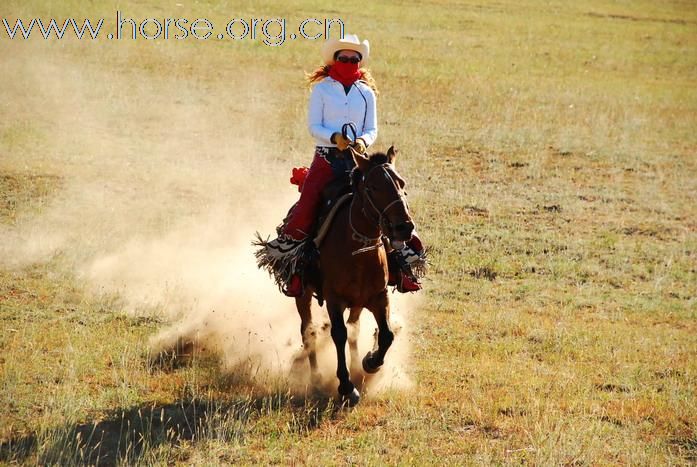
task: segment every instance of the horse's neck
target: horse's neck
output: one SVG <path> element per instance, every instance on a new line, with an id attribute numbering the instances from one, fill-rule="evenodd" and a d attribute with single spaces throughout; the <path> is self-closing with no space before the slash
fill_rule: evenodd
<path id="1" fill-rule="evenodd" d="M 369 218 L 366 212 L 365 206 L 363 203 L 363 198 L 361 194 L 355 191 L 354 197 L 349 210 L 349 221 L 353 228 L 361 235 L 372 238 L 378 238 L 381 234 L 380 226 L 376 224 L 375 220 Z"/>

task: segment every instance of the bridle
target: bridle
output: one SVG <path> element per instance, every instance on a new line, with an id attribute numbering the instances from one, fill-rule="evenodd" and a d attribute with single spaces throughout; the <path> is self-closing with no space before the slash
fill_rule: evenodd
<path id="1" fill-rule="evenodd" d="M 353 206 L 356 196 L 352 198 L 349 214 L 349 223 L 353 233 L 352 240 L 362 243 L 363 247 L 351 253 L 354 255 L 379 248 L 382 244 L 382 234 L 390 232 L 392 225 L 386 214 L 388 210 L 397 205 L 401 204 L 408 213 L 408 206 L 404 191 L 395 180 L 387 169 L 391 165 L 388 163 L 383 163 L 369 169 L 366 173 L 362 175 L 362 179 L 364 186 L 361 194 L 363 199 L 362 210 L 364 216 L 378 227 L 379 233 L 378 237 L 369 237 L 361 233 L 354 227 L 352 218 Z M 387 179 L 391 181 L 399 197 L 380 209 L 376 204 L 370 193 L 372 191 L 366 186 L 367 181 L 371 175 L 375 170 L 380 170 Z M 373 212 L 370 214 L 366 209 L 366 205 L 371 207 Z"/>
<path id="2" fill-rule="evenodd" d="M 383 233 L 389 232 L 392 225 L 386 215 L 387 211 L 394 206 L 401 204 L 408 213 L 408 207 L 405 194 L 403 190 L 396 182 L 394 178 L 387 169 L 391 164 L 385 163 L 371 168 L 363 177 L 364 186 L 363 191 L 363 197 L 369 204 L 377 215 L 377 217 L 373 217 L 374 222 L 379 226 Z M 371 190 L 365 185 L 370 175 L 379 168 L 384 175 L 393 185 L 398 196 L 398 198 L 387 204 L 382 210 L 378 208 L 370 194 Z M 369 218 L 368 214 L 364 206 L 363 213 Z"/>
<path id="3" fill-rule="evenodd" d="M 352 256 L 358 254 L 379 248 L 382 244 L 382 234 L 389 232 L 392 225 L 386 215 L 387 211 L 394 206 L 401 203 L 408 213 L 408 206 L 405 193 L 386 168 L 391 165 L 388 163 L 383 163 L 369 169 L 366 173 L 362 175 L 362 179 L 364 186 L 362 193 L 363 198 L 362 209 L 364 216 L 370 220 L 377 226 L 379 231 L 377 237 L 369 237 L 359 232 L 354 226 L 352 213 L 356 196 L 352 197 L 349 213 L 349 223 L 353 233 L 352 240 L 362 243 L 362 247 L 352 252 Z M 371 173 L 377 169 L 381 170 L 386 178 L 391 181 L 398 195 L 398 198 L 389 203 L 383 209 L 379 209 L 370 194 L 370 189 L 365 185 Z M 357 130 L 356 125 L 352 122 L 342 124 L 342 133 L 343 137 L 352 141 L 356 141 L 357 137 Z M 365 208 L 366 204 L 366 200 L 377 216 L 370 216 Z M 347 147 L 355 157 L 365 157 L 357 153 L 351 145 Z"/>

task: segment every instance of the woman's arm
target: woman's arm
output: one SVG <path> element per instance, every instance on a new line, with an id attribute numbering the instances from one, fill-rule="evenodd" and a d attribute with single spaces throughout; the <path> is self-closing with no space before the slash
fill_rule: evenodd
<path id="1" fill-rule="evenodd" d="M 377 125 L 377 121 L 376 98 L 374 92 L 370 89 L 367 91 L 363 91 L 367 106 L 365 120 L 363 127 L 364 133 L 358 136 L 360 138 L 365 142 L 366 147 L 371 146 L 377 137 L 378 132 Z"/>
<path id="2" fill-rule="evenodd" d="M 323 126 L 323 106 L 324 106 L 321 89 L 319 84 L 315 84 L 312 89 L 309 102 L 308 119 L 308 128 L 311 135 L 315 138 L 322 141 L 328 145 L 333 144 L 330 139 L 333 133 L 332 130 Z"/>

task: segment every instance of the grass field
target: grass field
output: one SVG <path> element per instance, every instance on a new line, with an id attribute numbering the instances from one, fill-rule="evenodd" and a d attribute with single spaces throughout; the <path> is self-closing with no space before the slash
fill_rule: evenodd
<path id="1" fill-rule="evenodd" d="M 143 41 L 8 39 L 0 25 L 0 316 L 0 464 L 388 464 L 689 465 L 697 463 L 697 3 L 693 1 L 620 1 L 376 2 L 357 6 L 304 1 L 284 2 L 181 2 L 172 7 L 126 0 L 117 7 L 129 18 L 205 17 L 220 25 L 230 18 L 286 17 L 291 26 L 305 18 L 341 17 L 348 31 L 371 39 L 371 69 L 379 85 L 379 151 L 395 143 L 418 228 L 430 249 L 432 265 L 420 305 L 408 313 L 410 360 L 404 368 L 414 385 L 378 391 L 353 410 L 339 410 L 330 395 L 295 395 L 282 379 L 259 381 L 245 367 L 221 365 L 213 352 L 196 353 L 185 366 L 164 369 L 148 360 L 149 339 L 176 319 L 175 300 L 206 301 L 211 267 L 222 271 L 220 251 L 240 242 L 241 226 L 269 232 L 296 196 L 287 180 L 291 167 L 311 160 L 312 141 L 305 127 L 307 93 L 302 74 L 319 64 L 319 41 L 297 40 L 272 48 L 255 41 Z M 2 18 L 104 18 L 112 29 L 116 7 L 95 2 L 8 1 L 0 7 Z M 170 273 L 186 267 L 185 280 Z"/>

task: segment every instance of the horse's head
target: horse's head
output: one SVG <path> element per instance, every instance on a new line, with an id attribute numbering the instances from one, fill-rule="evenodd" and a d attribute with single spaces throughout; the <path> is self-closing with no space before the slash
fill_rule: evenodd
<path id="1" fill-rule="evenodd" d="M 393 240 L 405 241 L 410 239 L 415 226 L 409 213 L 405 190 L 405 180 L 395 171 L 394 162 L 397 156 L 394 148 L 390 147 L 386 153 L 375 153 L 368 157 L 354 153 L 354 157 L 356 164 L 352 179 L 356 193 L 360 198 L 363 204 L 363 210 L 367 217 L 374 220 L 386 235 Z"/>

